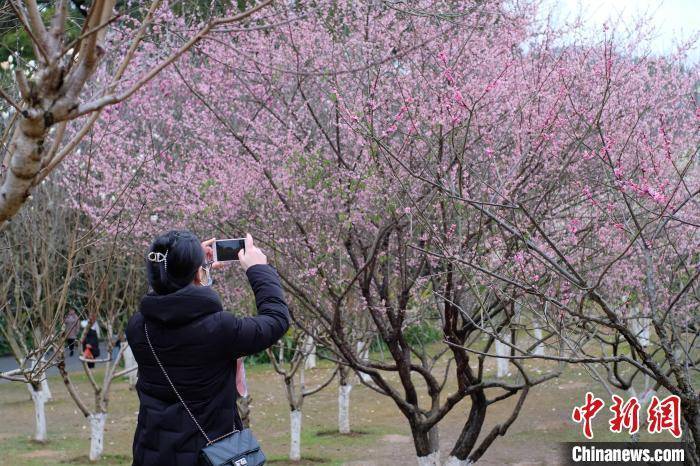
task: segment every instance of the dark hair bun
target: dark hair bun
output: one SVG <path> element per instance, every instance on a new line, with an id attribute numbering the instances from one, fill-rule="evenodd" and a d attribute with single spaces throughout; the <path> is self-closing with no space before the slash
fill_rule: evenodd
<path id="1" fill-rule="evenodd" d="M 203 263 L 205 259 L 200 240 L 191 231 L 184 230 L 180 231 L 170 231 L 155 238 L 146 256 L 146 266 L 147 278 L 152 289 L 159 294 L 169 294 L 179 290 L 193 282 L 198 269 Z M 166 259 L 160 262 L 150 261 L 147 256 L 152 252 L 164 254 Z"/>

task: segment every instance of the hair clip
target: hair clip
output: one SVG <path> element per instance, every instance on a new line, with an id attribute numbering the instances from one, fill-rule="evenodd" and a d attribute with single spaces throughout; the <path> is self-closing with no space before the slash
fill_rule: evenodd
<path id="1" fill-rule="evenodd" d="M 168 252 L 167 250 L 165 254 L 163 254 L 159 252 L 149 252 L 148 256 L 148 260 L 156 263 L 165 262 L 165 269 L 167 273 L 167 256 Z"/>

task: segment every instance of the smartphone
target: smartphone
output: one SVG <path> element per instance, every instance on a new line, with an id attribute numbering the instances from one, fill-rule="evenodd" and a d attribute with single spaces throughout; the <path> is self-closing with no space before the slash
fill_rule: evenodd
<path id="1" fill-rule="evenodd" d="M 216 240 L 213 249 L 213 260 L 218 262 L 229 261 L 238 261 L 238 252 L 241 250 L 245 250 L 245 238 L 237 238 L 235 239 L 228 239 Z"/>

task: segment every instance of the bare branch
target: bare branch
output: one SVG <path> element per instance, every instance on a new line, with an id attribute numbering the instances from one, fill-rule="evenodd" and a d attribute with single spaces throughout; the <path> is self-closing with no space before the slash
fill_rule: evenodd
<path id="1" fill-rule="evenodd" d="M 240 21 L 271 4 L 273 0 L 267 0 L 246 11 L 234 16 L 213 20 L 208 23 L 175 52 L 143 76 L 127 90 L 118 95 L 107 95 L 86 103 L 82 104 L 75 110 L 63 115 L 56 120 L 73 119 L 103 108 L 108 105 L 111 105 L 123 101 L 132 95 L 161 71 L 175 61 L 197 43 L 216 26 Z"/>

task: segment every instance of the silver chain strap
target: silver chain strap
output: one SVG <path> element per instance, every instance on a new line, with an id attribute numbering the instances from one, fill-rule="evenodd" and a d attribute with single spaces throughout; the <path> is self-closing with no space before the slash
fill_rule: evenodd
<path id="1" fill-rule="evenodd" d="M 144 322 L 144 330 L 147 342 L 156 361 L 175 394 L 199 430 L 207 441 L 207 446 L 221 439 L 240 431 L 234 427 L 233 431 L 227 434 L 225 434 L 213 440 L 210 439 L 200 425 L 187 406 L 174 385 L 157 355 L 152 345 L 148 332 L 146 324 Z"/>

